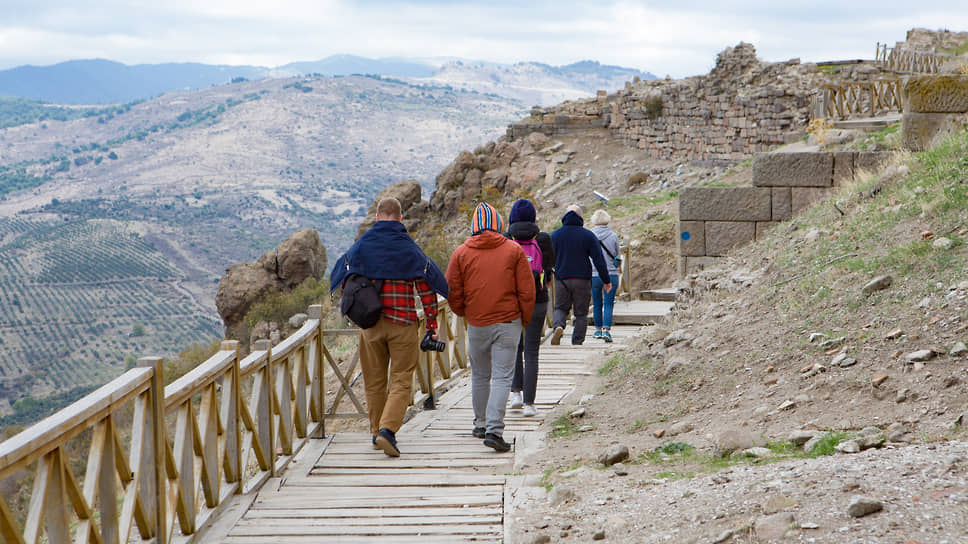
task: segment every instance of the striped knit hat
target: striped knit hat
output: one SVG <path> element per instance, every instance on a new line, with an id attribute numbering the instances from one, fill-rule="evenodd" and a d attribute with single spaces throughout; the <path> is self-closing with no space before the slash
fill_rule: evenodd
<path id="1" fill-rule="evenodd" d="M 503 225 L 501 217 L 497 210 L 489 204 L 482 202 L 476 208 L 473 216 L 472 225 L 472 235 L 476 235 L 486 230 L 490 230 L 500 233 L 503 231 Z"/>

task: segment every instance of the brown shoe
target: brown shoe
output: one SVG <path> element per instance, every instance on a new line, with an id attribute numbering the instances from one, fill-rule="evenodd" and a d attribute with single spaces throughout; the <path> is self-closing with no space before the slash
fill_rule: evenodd
<path id="1" fill-rule="evenodd" d="M 564 331 L 563 327 L 555 327 L 551 340 L 551 345 L 559 345 Z"/>

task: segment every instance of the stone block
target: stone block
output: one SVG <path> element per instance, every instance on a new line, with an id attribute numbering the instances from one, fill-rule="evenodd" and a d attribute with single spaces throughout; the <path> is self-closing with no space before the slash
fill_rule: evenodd
<path id="1" fill-rule="evenodd" d="M 966 121 L 966 114 L 934 113 L 906 113 L 902 115 L 902 146 L 912 151 L 922 151 L 930 147 L 936 138 L 947 135 L 961 128 Z"/>
<path id="2" fill-rule="evenodd" d="M 773 221 L 780 221 L 789 219 L 792 215 L 791 198 L 791 188 L 787 187 L 771 187 L 772 212 L 771 217 Z"/>
<path id="3" fill-rule="evenodd" d="M 782 223 L 778 221 L 770 221 L 768 222 L 755 222 L 755 239 L 758 240 L 765 236 L 769 230 L 776 226 Z"/>
<path id="4" fill-rule="evenodd" d="M 677 251 L 680 256 L 702 256 L 706 255 L 705 248 L 705 229 L 703 221 L 678 221 Z"/>
<path id="5" fill-rule="evenodd" d="M 793 215 L 796 215 L 816 202 L 822 200 L 828 196 L 830 189 L 806 187 L 808 188 L 795 187 L 791 189 L 791 210 Z"/>
<path id="6" fill-rule="evenodd" d="M 855 152 L 843 151 L 845 152 L 836 152 L 832 153 L 833 157 L 833 185 L 838 187 L 841 183 L 854 179 Z"/>
<path id="7" fill-rule="evenodd" d="M 772 211 L 771 192 L 769 188 L 747 187 L 738 188 L 685 188 L 679 192 L 679 221 L 766 221 L 772 219 Z"/>
<path id="8" fill-rule="evenodd" d="M 762 187 L 779 186 L 802 187 L 832 187 L 833 171 L 833 156 L 829 153 L 816 152 L 812 153 L 804 153 L 760 153 L 755 155 L 753 165 L 753 185 Z"/>
<path id="9" fill-rule="evenodd" d="M 719 257 L 704 256 L 706 257 L 682 257 L 682 263 L 680 266 L 680 277 L 683 277 L 689 274 L 699 272 L 705 269 L 710 269 L 718 267 L 722 263 L 723 259 Z"/>
<path id="10" fill-rule="evenodd" d="M 755 236 L 755 222 L 751 221 L 706 221 L 705 226 L 706 255 L 711 256 L 723 256 L 732 248 L 746 244 L 754 240 Z"/>
<path id="11" fill-rule="evenodd" d="M 863 170 L 872 173 L 878 173 L 892 158 L 894 153 L 888 152 L 858 152 L 854 159 L 854 166 L 855 174 Z"/>
<path id="12" fill-rule="evenodd" d="M 902 90 L 903 112 L 920 113 L 961 113 L 968 112 L 968 76 L 956 75 L 924 75 L 910 77 L 905 83 Z"/>

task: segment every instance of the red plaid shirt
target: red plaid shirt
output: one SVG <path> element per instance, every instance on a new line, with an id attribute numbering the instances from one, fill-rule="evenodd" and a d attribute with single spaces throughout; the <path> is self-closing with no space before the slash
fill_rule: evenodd
<path id="1" fill-rule="evenodd" d="M 414 293 L 415 288 L 420 299 L 426 318 L 427 330 L 436 330 L 438 309 L 437 304 L 437 295 L 429 286 L 424 279 L 419 277 L 407 280 L 399 280 L 385 279 L 380 290 L 381 301 L 383 306 L 382 317 L 394 323 L 408 325 L 417 321 L 417 313 L 415 308 Z"/>

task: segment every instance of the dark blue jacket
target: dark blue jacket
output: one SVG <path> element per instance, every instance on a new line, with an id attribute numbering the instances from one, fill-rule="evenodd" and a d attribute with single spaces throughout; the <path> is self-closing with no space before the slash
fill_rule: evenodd
<path id="1" fill-rule="evenodd" d="M 373 279 L 408 279 L 422 277 L 435 292 L 446 298 L 449 292 L 446 279 L 433 260 L 427 257 L 407 232 L 405 226 L 397 221 L 378 221 L 337 260 L 332 270 L 330 280 L 330 292 L 341 286 L 349 274 L 354 273 Z"/>
<path id="2" fill-rule="evenodd" d="M 562 217 L 562 226 L 552 233 L 551 237 L 556 258 L 555 274 L 558 279 L 592 279 L 592 269 L 589 259 L 594 263 L 595 268 L 603 282 L 609 283 L 610 279 L 606 263 L 597 237 L 591 231 L 584 228 L 582 217 L 573 211 L 569 211 Z"/>

